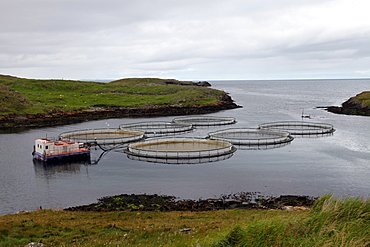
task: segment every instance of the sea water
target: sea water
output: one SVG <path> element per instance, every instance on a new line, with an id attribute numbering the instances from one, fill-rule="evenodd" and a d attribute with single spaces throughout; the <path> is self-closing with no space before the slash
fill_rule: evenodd
<path id="1" fill-rule="evenodd" d="M 98 148 L 92 150 L 92 160 L 100 159 L 98 163 L 48 166 L 33 163 L 31 155 L 35 138 L 53 138 L 66 131 L 97 128 L 115 128 L 122 124 L 150 121 L 172 121 L 173 117 L 109 119 L 76 124 L 34 129 L 13 133 L 0 133 L 0 214 L 15 213 L 20 210 L 34 210 L 40 207 L 56 209 L 96 202 L 99 197 L 127 193 L 138 193 L 171 195 L 184 199 L 193 199 L 219 197 L 224 194 L 243 192 L 258 192 L 262 195 L 271 196 L 292 194 L 297 195 L 319 196 L 329 193 L 339 196 L 370 196 L 370 117 L 340 115 L 331 113 L 316 107 L 337 105 L 363 91 L 369 91 L 370 80 L 366 79 L 357 80 L 306 80 L 236 81 L 211 81 L 212 87 L 226 91 L 242 108 L 223 111 L 206 115 L 215 116 L 234 117 L 238 120 L 235 125 L 201 128 L 179 136 L 204 137 L 210 132 L 228 128 L 256 128 L 259 124 L 278 121 L 302 121 L 302 114 L 309 116 L 303 121 L 333 124 L 336 130 L 333 135 L 325 136 L 296 137 L 289 145 L 267 149 L 238 149 L 232 156 L 225 159 L 204 161 L 204 163 L 188 164 L 167 164 L 129 159 L 126 154 L 119 150 L 104 153 Z"/>

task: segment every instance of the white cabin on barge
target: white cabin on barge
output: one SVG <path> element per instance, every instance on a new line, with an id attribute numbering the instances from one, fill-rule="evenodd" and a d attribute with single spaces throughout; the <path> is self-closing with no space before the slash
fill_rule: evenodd
<path id="1" fill-rule="evenodd" d="M 83 147 L 84 145 L 76 142 L 68 141 L 54 141 L 47 139 L 36 139 L 35 142 L 33 154 L 33 159 L 37 160 L 50 163 L 64 162 L 71 162 L 75 161 L 88 160 L 90 157 L 90 149 Z"/>

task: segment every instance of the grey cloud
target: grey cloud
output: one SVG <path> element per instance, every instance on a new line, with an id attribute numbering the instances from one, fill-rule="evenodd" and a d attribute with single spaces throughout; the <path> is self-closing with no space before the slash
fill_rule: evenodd
<path id="1" fill-rule="evenodd" d="M 318 59 L 331 59 L 335 58 L 342 59 L 346 58 L 348 59 L 353 58 L 353 59 L 357 58 L 366 57 L 370 56 L 370 49 L 369 45 L 370 37 L 370 32 L 369 35 L 364 37 L 362 36 L 357 36 L 347 37 L 339 39 L 323 42 L 317 43 L 303 44 L 298 46 L 292 47 L 286 47 L 281 49 L 280 52 L 281 55 L 307 57 L 314 56 Z"/>
<path id="2" fill-rule="evenodd" d="M 322 75 L 321 67 L 334 72 L 339 67 L 341 74 L 345 66 L 348 74 L 358 71 L 366 71 L 369 53 L 370 30 L 368 24 L 370 20 L 365 12 L 356 13 L 366 6 L 366 1 L 362 0 L 352 4 L 350 0 L 302 0 L 269 0 L 265 1 L 249 0 L 214 1 L 202 0 L 104 0 L 3 0 L 0 4 L 0 21 L 8 25 L 0 25 L 0 73 L 9 74 L 8 70 L 20 76 L 53 77 L 53 75 L 75 76 L 81 78 L 95 77 L 158 76 L 181 77 L 205 79 L 209 75 L 222 77 L 227 76 L 242 78 L 246 76 L 277 77 L 293 74 L 298 77 L 301 70 L 302 76 L 308 71 Z M 353 58 L 364 63 L 349 63 Z M 340 17 L 345 13 L 347 17 L 344 22 Z M 347 9 L 348 6 L 353 6 L 354 10 Z"/>

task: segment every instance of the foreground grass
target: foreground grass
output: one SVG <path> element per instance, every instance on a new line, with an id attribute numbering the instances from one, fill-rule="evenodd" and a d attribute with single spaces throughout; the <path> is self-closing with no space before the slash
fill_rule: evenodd
<path id="1" fill-rule="evenodd" d="M 336 247 L 340 246 L 345 247 L 358 246 L 370 246 L 370 200 L 365 201 L 359 198 L 338 199 L 328 195 L 317 200 L 314 206 L 308 214 L 302 215 L 299 221 L 294 222 L 294 219 L 286 218 L 283 220 L 277 217 L 265 220 L 260 220 L 256 221 L 251 224 L 245 224 L 234 227 L 227 236 L 217 243 L 217 247 L 228 246 L 331 246 Z"/>
<path id="2" fill-rule="evenodd" d="M 2 106 L 0 110 L 0 116 L 21 116 L 27 114 L 48 114 L 60 112 L 68 112 L 86 110 L 98 107 L 140 107 L 163 106 L 182 106 L 205 105 L 217 103 L 225 92 L 209 88 L 188 85 L 168 85 L 164 82 L 170 80 L 151 78 L 140 78 L 124 79 L 107 83 L 64 80 L 46 80 L 26 79 L 0 75 L 0 105 Z"/>
<path id="3" fill-rule="evenodd" d="M 254 210 L 226 210 L 199 212 L 108 212 L 103 213 L 91 212 L 72 212 L 44 210 L 14 215 L 0 216 L 0 246 L 22 246 L 31 242 L 42 242 L 47 246 L 190 246 L 350 246 L 370 246 L 370 200 L 365 201 L 360 198 L 354 199 L 338 199 L 331 196 L 325 196 L 317 200 L 312 210 L 306 211 Z M 180 231 L 186 229 L 189 231 Z"/>

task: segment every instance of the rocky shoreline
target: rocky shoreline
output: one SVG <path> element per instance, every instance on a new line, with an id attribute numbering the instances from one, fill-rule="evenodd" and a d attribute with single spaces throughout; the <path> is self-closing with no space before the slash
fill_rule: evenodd
<path id="1" fill-rule="evenodd" d="M 370 116 L 370 107 L 366 106 L 364 107 L 361 102 L 357 101 L 356 98 L 358 95 L 354 97 L 352 97 L 343 103 L 342 102 L 342 106 L 334 106 L 324 107 L 327 111 L 338 114 L 352 115 L 369 116 Z"/>
<path id="2" fill-rule="evenodd" d="M 98 107 L 83 111 L 67 112 L 57 112 L 50 114 L 31 114 L 23 116 L 5 117 L 0 118 L 0 130 L 13 130 L 26 128 L 45 127 L 68 124 L 78 123 L 82 122 L 112 118 L 137 117 L 147 117 L 170 116 L 202 114 L 212 113 L 224 110 L 242 107 L 234 103 L 234 102 L 229 95 L 225 93 L 219 103 L 206 105 L 184 106 L 159 106 L 134 108 L 122 107 Z"/>
<path id="3" fill-rule="evenodd" d="M 121 211 L 159 211 L 163 212 L 174 211 L 207 211 L 229 209 L 266 209 L 295 210 L 306 210 L 310 208 L 317 198 L 307 197 L 309 196 L 282 195 L 278 197 L 270 197 L 266 198 L 261 196 L 258 192 L 242 192 L 236 194 L 224 195 L 217 199 L 182 200 L 176 200 L 176 197 L 163 195 L 131 194 L 125 194 L 100 198 L 97 203 L 67 208 L 63 210 L 70 211 L 91 211 L 98 212 Z"/>

